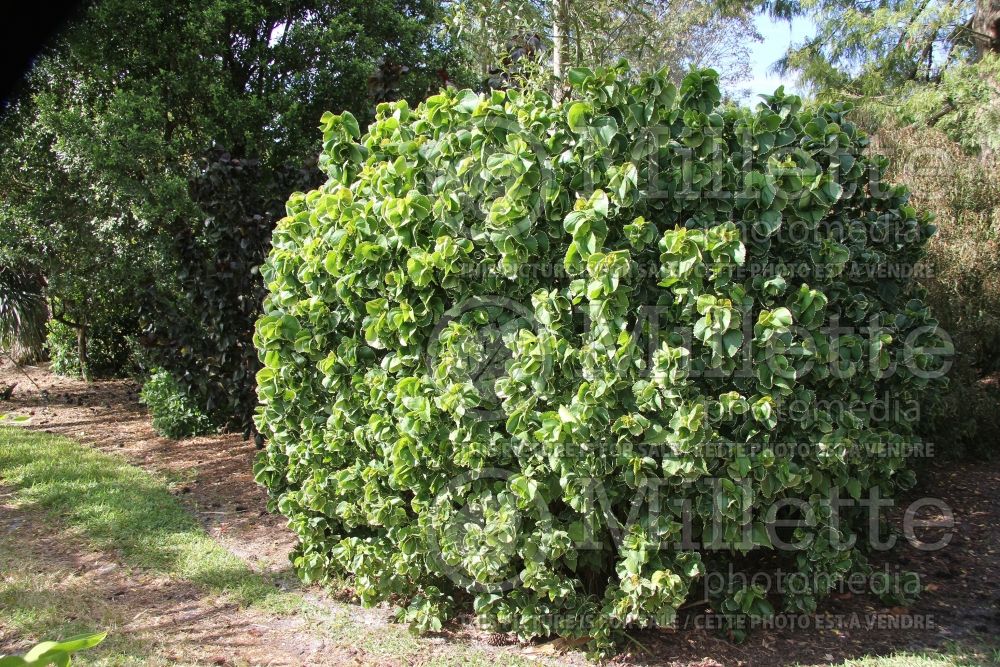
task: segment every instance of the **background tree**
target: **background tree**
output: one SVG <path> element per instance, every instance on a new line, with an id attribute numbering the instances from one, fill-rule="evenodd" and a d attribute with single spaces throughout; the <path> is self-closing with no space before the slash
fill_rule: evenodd
<path id="1" fill-rule="evenodd" d="M 491 0 L 461 0 L 449 5 L 449 16 L 456 33 L 461 36 L 484 79 L 488 79 L 492 69 L 508 60 L 518 61 L 524 51 L 543 53 L 548 65 L 558 75 L 573 66 L 612 65 L 625 58 L 638 71 L 654 71 L 664 66 L 669 67 L 678 81 L 688 68 L 710 63 L 721 71 L 725 80 L 734 80 L 746 74 L 749 60 L 748 44 L 759 37 L 752 24 L 752 7 L 733 4 L 726 6 L 704 0 L 641 0 L 634 2 L 619 0 L 516 0 L 510 3 Z"/>
<path id="2" fill-rule="evenodd" d="M 971 24 L 971 30 L 976 47 L 980 56 L 989 52 L 996 53 L 1000 52 L 1000 0 L 978 0 Z"/>
<path id="3" fill-rule="evenodd" d="M 805 82 L 830 95 L 845 91 L 857 96 L 867 95 L 878 96 L 907 81 L 939 81 L 944 71 L 958 63 L 970 59 L 974 52 L 969 24 L 975 9 L 974 0 L 892 0 L 875 4 L 865 0 L 805 0 L 798 10 L 813 19 L 817 29 L 815 36 L 792 49 L 780 64 L 781 69 L 798 71 Z"/>
<path id="4" fill-rule="evenodd" d="M 806 15 L 816 26 L 816 35 L 791 48 L 775 67 L 784 74 L 796 73 L 820 100 L 850 98 L 876 123 L 889 118 L 920 126 L 941 126 L 949 137 L 970 151 L 988 157 L 1000 147 L 1000 62 L 997 57 L 997 23 L 1000 12 L 993 0 L 890 0 L 876 3 L 865 0 L 806 0 L 762 7 L 779 16 Z"/>
<path id="5" fill-rule="evenodd" d="M 407 0 L 393 4 L 307 0 L 183 0 L 167 3 L 138 0 L 103 0 L 87 4 L 80 17 L 50 46 L 29 75 L 19 95 L 0 117 L 0 184 L 3 251 L 0 260 L 8 266 L 24 266 L 44 277 L 53 318 L 78 332 L 78 359 L 86 374 L 88 339 L 101 321 L 131 321 L 137 333 L 139 304 L 151 278 L 167 290 L 177 283 L 179 240 L 201 223 L 211 202 L 200 201 L 192 185 L 197 161 L 215 147 L 224 147 L 236 158 L 257 159 L 265 171 L 304 163 L 321 149 L 314 130 L 324 110 L 350 110 L 363 119 L 371 116 L 372 105 L 364 93 L 372 76 L 387 68 L 396 70 L 390 94 L 419 98 L 438 85 L 447 71 L 461 72 L 439 32 L 440 8 L 431 0 Z"/>
<path id="6" fill-rule="evenodd" d="M 0 121 L 0 180 L 5 194 L 0 203 L 0 264 L 20 274 L 36 276 L 47 300 L 46 319 L 49 314 L 62 330 L 58 340 L 69 348 L 53 351 L 67 359 L 72 355 L 72 368 L 86 377 L 91 377 L 90 340 L 94 331 L 103 334 L 130 320 L 135 328 L 134 304 L 138 293 L 134 287 L 143 269 L 155 270 L 155 265 L 132 224 L 133 217 L 117 209 L 108 188 L 92 186 L 85 171 L 62 167 L 61 161 L 70 161 L 57 137 L 46 128 L 48 99 L 18 101 Z M 125 343 L 116 332 L 114 341 L 101 342 L 124 350 Z"/>

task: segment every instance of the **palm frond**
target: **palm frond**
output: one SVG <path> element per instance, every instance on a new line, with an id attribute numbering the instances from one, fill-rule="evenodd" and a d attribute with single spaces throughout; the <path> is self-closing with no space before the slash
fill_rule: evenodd
<path id="1" fill-rule="evenodd" d="M 0 349 L 7 351 L 18 363 L 38 359 L 42 354 L 45 341 L 48 312 L 44 294 L 45 283 L 43 278 L 37 273 L 0 266 Z"/>

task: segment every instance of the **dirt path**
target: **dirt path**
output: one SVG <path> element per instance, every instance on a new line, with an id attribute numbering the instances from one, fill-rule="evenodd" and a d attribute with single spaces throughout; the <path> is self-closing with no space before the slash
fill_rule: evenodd
<path id="1" fill-rule="evenodd" d="M 383 665 L 464 664 L 467 657 L 479 664 L 508 664 L 513 657 L 521 663 L 553 664 L 546 654 L 533 659 L 516 647 L 488 647 L 484 634 L 468 623 L 432 638 L 412 638 L 404 626 L 392 623 L 389 608 L 366 609 L 334 600 L 319 587 L 295 588 L 305 601 L 298 613 L 277 616 L 254 608 L 241 608 L 190 583 L 129 568 L 111 553 L 96 550 L 79 537 L 60 530 L 35 511 L 15 505 L 13 490 L 0 485 L 0 581 L 32 582 L 31 590 L 15 591 L 25 606 L 56 610 L 62 620 L 86 619 L 88 628 L 101 627 L 110 630 L 108 642 L 122 642 L 131 658 L 140 653 L 142 665 Z M 211 536 L 255 570 L 286 573 L 294 537 L 281 517 L 266 513 L 266 493 L 252 480 L 251 469 L 256 448 L 236 435 L 215 435 L 176 441 L 157 436 L 138 397 L 138 386 L 128 380 L 84 381 L 52 375 L 43 366 L 19 370 L 3 364 L 0 368 L 0 387 L 18 383 L 10 400 L 0 402 L 0 413 L 9 419 L 31 417 L 22 427 L 68 437 L 102 451 L 121 455 L 130 463 L 173 479 L 177 497 L 199 520 Z M 6 634 L 0 623 L 0 652 L 24 649 L 24 638 Z M 585 664 L 579 654 L 566 664 Z"/>
<path id="2" fill-rule="evenodd" d="M 356 656 L 318 640 L 302 617 L 267 617 L 221 600 L 206 599 L 204 591 L 191 583 L 131 569 L 110 553 L 96 551 L 74 536 L 53 532 L 49 522 L 36 512 L 18 507 L 11 502 L 12 492 L 0 486 L 0 536 L 16 533 L 18 539 L 0 542 L 0 581 L 5 577 L 32 577 L 36 585 L 20 594 L 34 597 L 24 602 L 40 613 L 53 606 L 70 621 L 77 618 L 109 631 L 109 644 L 128 649 L 128 654 L 141 657 L 145 664 L 280 665 L 286 666 L 312 664 L 339 665 L 360 664 Z M 20 637 L 6 636 L 0 626 L 0 647 L 21 645 Z"/>
<path id="3" fill-rule="evenodd" d="M 683 618 L 680 631 L 638 633 L 639 646 L 613 661 L 620 664 L 697 666 L 738 665 L 824 664 L 858 657 L 939 647 L 953 641 L 995 641 L 1000 621 L 1000 463 L 929 465 L 920 488 L 897 509 L 892 522 L 899 527 L 905 503 L 924 495 L 939 495 L 955 513 L 954 537 L 948 547 L 928 554 L 905 544 L 878 561 L 881 568 L 917 571 L 927 589 L 912 609 L 891 608 L 870 595 L 840 594 L 826 600 L 809 626 L 757 629 L 745 644 L 733 645 L 701 627 L 709 617 L 696 608 Z M 11 366 L 0 367 L 0 385 L 19 383 L 10 401 L 0 403 L 0 414 L 31 416 L 28 427 L 64 435 L 102 450 L 122 454 L 132 463 L 177 478 L 178 494 L 215 539 L 258 570 L 284 571 L 293 539 L 282 518 L 266 513 L 264 491 L 253 482 L 250 471 L 256 448 L 236 435 L 201 437 L 178 442 L 156 436 L 138 399 L 138 386 L 126 380 L 89 383 L 55 376 L 40 367 L 26 369 L 39 390 Z M 122 574 L 121 567 L 107 572 L 96 566 L 102 557 L 78 543 L 54 544 L 50 535 L 39 528 L 23 547 L 61 572 L 71 571 L 110 598 L 127 629 L 154 634 L 166 630 L 183 641 L 177 660 L 193 659 L 200 664 L 422 664 L 435 659 L 435 646 L 454 641 L 485 648 L 483 635 L 467 623 L 454 628 L 450 634 L 402 647 L 396 657 L 376 651 L 380 633 L 399 630 L 399 626 L 386 625 L 387 611 L 364 612 L 351 605 L 348 620 L 367 633 L 368 648 L 353 647 L 350 633 L 330 643 L 329 626 L 321 632 L 298 617 L 274 619 L 199 599 L 199 592 L 176 582 L 158 582 L 141 573 Z M 545 648 L 500 650 L 495 654 L 502 665 L 509 656 L 552 663 L 557 659 Z M 6 522 L 31 520 L 1 504 L 0 538 Z M 582 665 L 580 654 L 558 660 Z M 897 627 L 915 620 L 926 625 L 914 628 Z M 175 650 L 172 641 L 163 654 Z"/>
<path id="4" fill-rule="evenodd" d="M 8 548 L 19 562 L 35 564 L 51 578 L 52 591 L 75 597 L 90 617 L 105 620 L 103 626 L 151 647 L 150 661 L 157 657 L 171 663 L 234 665 L 362 664 L 352 653 L 327 644 L 302 617 L 271 617 L 218 600 L 206 599 L 204 591 L 189 583 L 126 568 L 114 555 L 93 550 L 77 538 L 53 534 L 46 521 L 13 506 L 0 488 L 0 535 L 17 530 L 18 540 Z M 6 365 L 0 368 L 0 386 L 18 383 L 11 400 L 0 405 L 3 414 L 30 417 L 27 427 L 66 436 L 106 452 L 116 452 L 135 465 L 178 479 L 178 497 L 202 523 L 210 535 L 256 570 L 285 571 L 294 537 L 285 527 L 283 518 L 265 512 L 266 494 L 251 478 L 254 444 L 231 434 L 193 438 L 180 443 L 158 436 L 153 430 L 147 413 L 138 400 L 138 385 L 125 379 L 88 383 L 51 374 L 43 367 L 27 367 L 23 372 Z"/>
<path id="5" fill-rule="evenodd" d="M 257 570 L 282 570 L 288 568 L 288 555 L 294 544 L 294 535 L 285 528 L 285 518 L 266 512 L 266 492 L 253 481 L 251 470 L 256 450 L 252 441 L 245 441 L 237 434 L 203 436 L 179 442 L 158 436 L 153 430 L 146 410 L 139 402 L 139 387 L 130 380 L 105 380 L 89 383 L 52 374 L 43 367 L 28 367 L 20 371 L 5 362 L 0 368 L 0 387 L 17 383 L 10 401 L 0 403 L 0 413 L 32 417 L 27 427 L 66 436 L 104 451 L 119 453 L 132 463 L 183 481 L 178 490 L 180 498 L 201 520 L 209 534 Z"/>

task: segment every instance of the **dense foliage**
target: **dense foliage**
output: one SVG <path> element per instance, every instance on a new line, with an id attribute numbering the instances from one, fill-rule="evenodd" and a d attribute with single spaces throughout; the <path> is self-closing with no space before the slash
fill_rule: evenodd
<path id="1" fill-rule="evenodd" d="M 900 93 L 900 105 L 870 103 L 865 105 L 867 111 L 890 130 L 902 124 L 913 130 L 920 128 L 932 128 L 942 131 L 950 141 L 942 143 L 933 133 L 923 136 L 926 146 L 949 151 L 951 142 L 956 143 L 968 156 L 979 157 L 985 171 L 990 171 L 1000 157 L 1000 53 L 990 53 L 974 63 L 963 63 L 948 69 L 934 85 L 911 84 Z M 954 154 L 956 166 L 962 170 L 975 169 L 978 161 Z"/>
<path id="2" fill-rule="evenodd" d="M 754 110 L 719 106 L 717 75 L 710 70 L 689 73 L 678 90 L 661 74 L 636 79 L 617 69 L 570 70 L 571 96 L 557 103 L 542 91 L 442 91 L 414 109 L 404 102 L 380 105 L 367 134 L 350 114 L 324 116 L 322 166 L 330 180 L 318 190 L 292 195 L 263 272 L 269 291 L 255 337 L 261 358 L 258 426 L 269 441 L 254 470 L 301 540 L 292 561 L 309 581 L 351 572 L 361 600 L 405 599 L 404 616 L 421 629 L 435 628 L 471 603 L 483 625 L 522 635 L 588 636 L 594 649 L 609 647 L 623 627 L 669 623 L 703 576 L 744 569 L 762 551 L 814 584 L 787 593 L 781 603 L 789 610 L 809 611 L 840 575 L 865 568 L 867 507 L 828 511 L 831 488 L 853 502 L 875 489 L 884 496 L 913 482 L 903 453 L 915 424 L 907 411 L 870 411 L 873 400 L 915 400 L 937 371 L 935 326 L 910 272 L 934 227 L 908 203 L 908 191 L 882 182 L 886 161 L 863 153 L 868 140 L 845 116 L 845 104 L 803 109 L 797 97 L 777 92 Z M 760 588 L 735 584 L 710 602 L 730 618 L 772 614 L 771 602 Z M 792 534 L 772 530 L 775 517 L 804 519 Z M 783 500 L 798 500 L 797 509 L 774 515 Z"/>
<path id="3" fill-rule="evenodd" d="M 80 334 L 81 357 L 99 323 L 134 316 L 150 277 L 161 279 L 163 290 L 174 284 L 179 249 L 172 244 L 200 227 L 206 215 L 188 184 L 199 159 L 216 146 L 225 146 L 235 157 L 260 159 L 265 170 L 281 170 L 285 164 L 303 165 L 320 150 L 314 126 L 326 106 L 370 115 L 372 105 L 364 92 L 370 76 L 385 63 L 399 63 L 400 72 L 390 91 L 397 96 L 423 97 L 450 67 L 449 46 L 437 36 L 441 8 L 431 0 L 372 3 L 363 0 L 331 3 L 320 0 L 182 0 L 167 3 L 144 0 L 102 0 L 85 4 L 78 17 L 44 50 L 13 101 L 0 114 L 0 264 L 42 276 L 52 313 Z M 168 309 L 156 315 L 165 320 L 173 316 Z M 460 79 L 460 66 L 451 76 Z"/>
<path id="4" fill-rule="evenodd" d="M 274 224 L 281 217 L 286 193 L 316 185 L 316 170 L 292 168 L 265 169 L 258 160 L 236 159 L 226 152 L 218 151 L 203 160 L 189 190 L 204 215 L 203 224 L 192 230 L 184 228 L 173 243 L 176 254 L 173 284 L 154 284 L 143 306 L 143 337 L 148 361 L 170 373 L 186 395 L 217 425 L 249 432 L 256 403 L 255 375 L 260 365 L 251 338 L 265 292 L 259 269 L 266 257 Z"/>
<path id="5" fill-rule="evenodd" d="M 153 369 L 143 386 L 140 395 L 141 402 L 150 410 L 153 428 L 161 435 L 176 439 L 209 433 L 213 428 L 213 422 L 200 408 L 171 374 L 163 369 Z"/>

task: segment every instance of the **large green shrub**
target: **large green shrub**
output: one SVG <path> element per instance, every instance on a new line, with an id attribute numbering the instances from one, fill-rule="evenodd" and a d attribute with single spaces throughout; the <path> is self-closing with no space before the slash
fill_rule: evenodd
<path id="1" fill-rule="evenodd" d="M 911 400 L 938 374 L 935 326 L 909 275 L 934 228 L 907 203 L 907 191 L 881 183 L 885 161 L 864 155 L 867 139 L 846 119 L 843 104 L 803 111 L 798 98 L 778 91 L 755 109 L 721 107 L 716 73 L 690 72 L 678 90 L 661 74 L 634 80 L 620 69 L 570 71 L 571 93 L 561 103 L 538 91 L 444 91 L 412 110 L 404 103 L 382 104 L 366 135 L 350 114 L 323 117 L 325 186 L 291 197 L 263 273 L 270 292 L 254 338 L 261 355 L 258 426 L 269 441 L 255 472 L 300 538 L 293 565 L 306 580 L 350 572 L 362 601 L 403 600 L 405 617 L 424 630 L 471 606 L 484 626 L 530 635 L 588 636 L 594 649 L 609 647 L 624 627 L 668 623 L 707 573 L 735 580 L 710 602 L 730 617 L 769 615 L 776 599 L 729 576 L 770 554 L 770 560 L 821 583 L 788 593 L 785 609 L 812 611 L 818 597 L 844 573 L 865 569 L 867 508 L 828 509 L 830 489 L 854 502 L 876 487 L 883 496 L 913 482 L 901 446 L 912 434 L 912 413 L 868 410 L 877 399 Z M 804 521 L 795 531 L 775 526 L 774 518 Z M 772 514 L 783 498 L 802 501 Z M 853 548 L 836 542 L 858 536 Z"/>
<path id="2" fill-rule="evenodd" d="M 151 363 L 168 371 L 191 404 L 218 426 L 249 433 L 256 404 L 255 375 L 260 366 L 251 338 L 266 291 L 259 270 L 269 251 L 271 233 L 282 212 L 282 203 L 290 190 L 309 187 L 318 181 L 314 170 L 293 167 L 269 168 L 256 159 L 236 158 L 219 148 L 200 160 L 198 173 L 189 182 L 190 195 L 205 215 L 193 228 L 183 228 L 172 241 L 175 264 L 171 279 L 151 288 L 141 306 L 144 350 Z"/>

